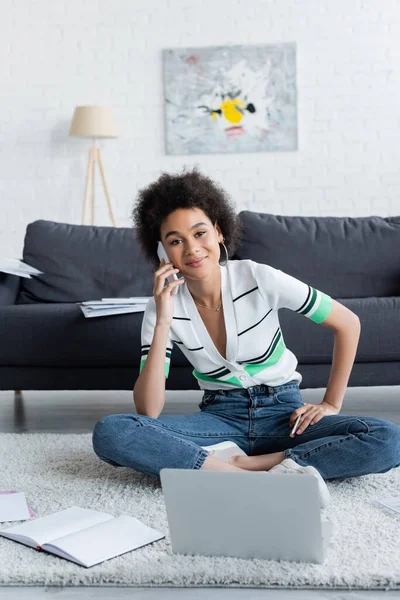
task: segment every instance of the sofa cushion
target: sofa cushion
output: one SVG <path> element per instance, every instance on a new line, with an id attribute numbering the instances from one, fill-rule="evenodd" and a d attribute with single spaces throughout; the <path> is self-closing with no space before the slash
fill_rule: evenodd
<path id="1" fill-rule="evenodd" d="M 0 272 L 0 306 L 5 305 L 10 305 L 15 304 L 19 291 L 22 278 L 11 274 Z"/>
<path id="2" fill-rule="evenodd" d="M 23 261 L 43 271 L 43 275 L 22 280 L 17 303 L 59 302 L 64 303 L 98 299 L 106 297 L 152 296 L 154 277 L 152 267 L 141 254 L 134 230 L 130 228 L 121 228 L 77 225 L 38 220 L 28 225 L 24 242 Z"/>
<path id="3" fill-rule="evenodd" d="M 48 303 L 13 306 L 4 306 L 0 312 L 0 338 L 8 342 L 0 345 L 0 366 L 75 367 L 138 367 L 140 363 L 140 333 L 143 313 L 136 313 L 98 318 L 86 319 L 77 305 Z M 398 343 L 398 332 L 400 328 L 400 298 L 368 298 L 364 299 L 344 299 L 338 300 L 359 316 L 361 321 L 361 335 L 355 362 L 381 362 L 400 361 L 400 347 Z M 301 315 L 287 309 L 281 309 L 278 314 L 286 346 L 297 356 L 300 364 L 331 364 L 334 335 L 331 329 L 317 324 Z M 192 368 L 178 347 L 174 344 L 171 371 L 175 366 Z"/>
<path id="4" fill-rule="evenodd" d="M 373 216 L 365 217 L 332 217 L 288 216 L 242 211 L 240 215 L 243 228 L 242 240 L 234 258 L 249 259 L 275 267 L 336 298 L 350 298 L 400 296 L 400 216 L 386 217 Z"/>
<path id="5" fill-rule="evenodd" d="M 4 306 L 0 312 L 0 339 L 8 341 L 0 345 L 0 366 L 73 367 L 138 367 L 140 363 L 141 346 L 140 335 L 143 312 L 86 319 L 77 304 L 62 304 L 58 303 L 38 304 L 25 305 Z M 179 348 L 174 347 L 172 356 L 175 364 L 188 366 L 189 364 Z"/>

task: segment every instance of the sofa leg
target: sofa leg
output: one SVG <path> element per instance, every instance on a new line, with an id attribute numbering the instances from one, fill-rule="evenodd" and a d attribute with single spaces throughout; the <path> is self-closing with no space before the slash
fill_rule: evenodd
<path id="1" fill-rule="evenodd" d="M 22 390 L 14 390 L 14 425 L 16 432 L 20 433 L 26 431 L 25 407 L 24 406 L 24 398 Z"/>

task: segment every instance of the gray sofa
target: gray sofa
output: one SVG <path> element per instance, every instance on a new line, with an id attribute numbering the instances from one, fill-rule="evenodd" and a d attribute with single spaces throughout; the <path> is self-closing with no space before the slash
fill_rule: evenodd
<path id="1" fill-rule="evenodd" d="M 76 302 L 104 297 L 151 295 L 153 286 L 153 268 L 141 255 L 133 229 L 74 225 L 39 220 L 28 225 L 24 243 L 23 260 L 44 272 L 43 276 L 27 279 L 0 273 L 0 390 L 60 389 L 81 390 L 132 389 L 139 372 L 141 313 L 85 319 Z M 360 316 L 362 330 L 356 359 L 349 382 L 349 386 L 400 385 L 400 262 L 400 217 L 314 217 L 282 216 L 244 211 L 240 215 L 243 226 L 242 242 L 233 259 L 251 259 L 283 270 L 332 296 Z M 325 387 L 330 373 L 333 344 L 333 332 L 287 309 L 281 309 L 280 320 L 286 344 L 299 359 L 298 369 L 304 377 L 300 388 Z M 178 347 L 174 347 L 167 389 L 198 389 L 189 364 Z"/>

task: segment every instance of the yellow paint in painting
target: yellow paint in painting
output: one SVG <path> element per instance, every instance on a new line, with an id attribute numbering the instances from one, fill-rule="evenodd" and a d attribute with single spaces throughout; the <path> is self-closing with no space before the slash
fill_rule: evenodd
<path id="1" fill-rule="evenodd" d="M 217 114 L 214 110 L 213 112 L 212 110 L 211 115 L 214 120 L 217 120 L 218 116 L 218 112 Z"/>
<path id="2" fill-rule="evenodd" d="M 232 100 L 227 98 L 220 106 L 220 110 L 221 109 L 225 117 L 229 122 L 234 123 L 238 123 L 242 120 L 243 116 L 241 112 L 235 107 L 239 106 L 244 108 L 246 106 L 245 102 L 237 98 Z"/>

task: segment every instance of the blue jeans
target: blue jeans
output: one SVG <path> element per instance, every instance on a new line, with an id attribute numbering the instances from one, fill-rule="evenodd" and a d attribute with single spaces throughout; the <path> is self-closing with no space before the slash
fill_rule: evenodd
<path id="1" fill-rule="evenodd" d="M 400 465 L 400 427 L 386 420 L 370 417 L 331 415 L 323 417 L 318 423 L 311 425 L 301 434 L 290 437 L 289 419 L 294 410 L 304 404 L 296 380 L 273 388 L 265 385 L 258 385 L 245 389 L 206 391 L 199 406 L 201 412 L 187 415 L 167 415 L 154 418 L 136 414 L 118 414 L 105 417 L 96 424 L 93 434 L 93 448 L 99 458 L 113 466 L 124 466 L 149 474 L 157 476 L 162 468 L 200 469 L 209 453 L 201 447 L 232 439 L 247 455 L 259 455 L 284 451 L 285 456 L 304 466 L 310 465 L 316 468 L 325 479 L 353 477 L 373 473 L 383 473 Z"/>

